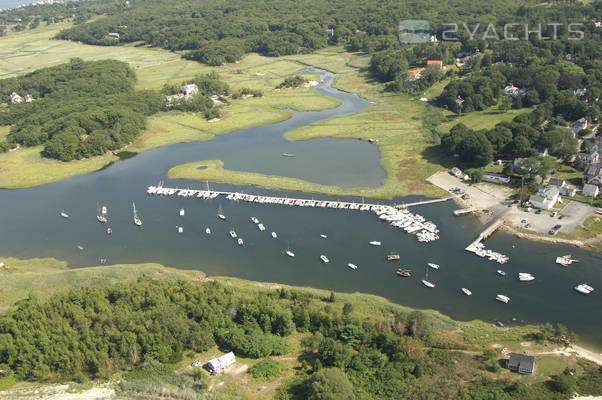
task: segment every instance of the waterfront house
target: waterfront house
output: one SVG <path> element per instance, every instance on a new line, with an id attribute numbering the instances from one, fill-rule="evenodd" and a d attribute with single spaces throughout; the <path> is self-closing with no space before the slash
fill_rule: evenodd
<path id="1" fill-rule="evenodd" d="M 510 182 L 510 178 L 506 176 L 501 175 L 492 173 L 483 173 L 482 178 L 483 181 L 488 182 L 500 184 L 506 184 Z"/>
<path id="2" fill-rule="evenodd" d="M 550 210 L 560 199 L 560 190 L 555 186 L 547 186 L 539 190 L 537 195 L 530 195 L 529 201 L 531 205 L 535 208 L 546 210 Z"/>
<path id="3" fill-rule="evenodd" d="M 598 196 L 599 192 L 599 187 L 595 185 L 589 184 L 585 184 L 582 189 L 582 193 L 584 196 L 596 198 Z"/>
<path id="4" fill-rule="evenodd" d="M 507 361 L 507 367 L 512 371 L 517 372 L 523 374 L 531 374 L 534 372 L 535 364 L 535 358 L 524 354 L 516 353 L 509 353 L 510 358 Z"/>
<path id="5" fill-rule="evenodd" d="M 588 127 L 588 123 L 587 119 L 583 118 L 578 119 L 573 125 L 573 131 L 576 133 L 578 133 Z"/>

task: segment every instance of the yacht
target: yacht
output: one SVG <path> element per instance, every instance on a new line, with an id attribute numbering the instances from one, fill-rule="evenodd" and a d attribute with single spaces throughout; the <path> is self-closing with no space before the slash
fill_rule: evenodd
<path id="1" fill-rule="evenodd" d="M 183 227 L 181 226 L 177 226 L 177 232 L 179 233 L 183 233 Z"/>
<path id="2" fill-rule="evenodd" d="M 64 210 L 60 212 L 61 217 L 62 217 L 66 219 L 70 217 L 69 216 Z"/>
<path id="3" fill-rule="evenodd" d="M 138 217 L 134 201 L 132 204 L 133 206 L 133 216 L 134 224 L 137 226 L 142 226 L 142 222 L 140 218 Z"/>
<path id="4" fill-rule="evenodd" d="M 230 230 L 229 233 L 229 235 L 233 238 L 237 238 L 237 235 L 235 231 L 234 230 Z"/>
<path id="5" fill-rule="evenodd" d="M 211 230 L 208 226 L 205 230 L 205 232 L 208 236 L 209 235 L 211 234 Z"/>
<path id="6" fill-rule="evenodd" d="M 411 270 L 407 269 L 398 268 L 396 271 L 396 274 L 402 277 L 410 277 L 411 275 Z"/>
<path id="7" fill-rule="evenodd" d="M 265 226 L 261 223 L 260 223 L 257 225 L 260 231 L 265 231 Z"/>
<path id="8" fill-rule="evenodd" d="M 320 259 L 325 263 L 328 263 L 329 261 L 329 259 L 324 255 L 320 255 Z"/>
<path id="9" fill-rule="evenodd" d="M 497 273 L 502 276 L 506 276 L 506 272 L 502 270 L 497 270 Z"/>
<path id="10" fill-rule="evenodd" d="M 276 232 L 271 232 L 271 236 L 274 238 L 277 238 L 278 237 Z"/>
<path id="11" fill-rule="evenodd" d="M 536 278 L 529 273 L 519 273 L 518 275 L 518 279 L 521 281 L 531 281 L 535 279 Z"/>
<path id="12" fill-rule="evenodd" d="M 368 243 L 371 245 L 376 246 L 380 246 L 383 244 L 379 241 L 372 241 Z"/>
<path id="13" fill-rule="evenodd" d="M 354 264 L 350 263 L 346 264 L 348 265 L 348 267 L 354 270 L 357 270 L 358 268 L 358 266 Z"/>
<path id="14" fill-rule="evenodd" d="M 577 285 L 579 286 L 574 287 L 575 290 L 581 293 L 586 295 L 589 294 L 594 291 L 594 288 L 591 286 L 584 283 L 582 284 Z"/>
<path id="15" fill-rule="evenodd" d="M 430 288 L 434 288 L 435 286 L 435 284 L 429 281 L 428 280 L 428 267 L 426 270 L 426 275 L 425 279 L 422 280 L 422 283 L 426 286 Z"/>
<path id="16" fill-rule="evenodd" d="M 507 296 L 499 294 L 496 295 L 496 300 L 507 304 L 510 300 L 511 299 Z"/>
<path id="17" fill-rule="evenodd" d="M 112 230 L 111 228 L 107 228 L 106 231 L 107 234 L 110 235 L 112 234 Z"/>
<path id="18" fill-rule="evenodd" d="M 242 238 L 238 238 L 237 242 L 239 246 L 243 246 L 244 244 L 244 242 Z"/>
<path id="19" fill-rule="evenodd" d="M 440 267 L 440 265 L 433 263 L 427 263 L 428 266 L 434 269 L 437 269 L 437 271 Z"/>
<path id="20" fill-rule="evenodd" d="M 259 222 L 259 220 L 255 217 L 253 217 L 255 216 L 251 217 L 252 222 L 256 224 L 260 223 Z"/>
<path id="21" fill-rule="evenodd" d="M 185 211 L 184 209 L 180 209 L 179 214 L 180 216 L 184 216 L 185 215 Z"/>
<path id="22" fill-rule="evenodd" d="M 320 234 L 320 237 L 324 239 L 326 239 L 328 236 L 325 234 Z"/>
<path id="23" fill-rule="evenodd" d="M 464 294 L 468 296 L 472 295 L 472 293 L 469 289 L 465 288 L 463 288 L 461 289 Z"/>

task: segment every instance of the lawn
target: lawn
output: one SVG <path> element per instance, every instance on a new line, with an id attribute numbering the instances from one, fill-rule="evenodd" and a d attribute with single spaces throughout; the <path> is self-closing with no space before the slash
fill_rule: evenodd
<path id="1" fill-rule="evenodd" d="M 517 110 L 512 109 L 505 112 L 501 112 L 493 108 L 481 111 L 475 111 L 458 117 L 450 112 L 447 115 L 448 121 L 440 125 L 439 131 L 446 134 L 452 127 L 458 123 L 463 123 L 469 128 L 474 130 L 487 129 L 492 129 L 497 124 L 504 121 L 510 121 L 518 115 L 529 112 L 530 108 L 525 108 Z"/>

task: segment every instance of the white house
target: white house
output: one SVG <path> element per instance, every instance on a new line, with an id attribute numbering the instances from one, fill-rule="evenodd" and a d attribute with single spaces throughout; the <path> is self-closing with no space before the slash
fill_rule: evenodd
<path id="1" fill-rule="evenodd" d="M 21 103 L 23 100 L 23 98 L 15 92 L 13 91 L 10 95 L 10 102 L 14 104 L 19 103 Z"/>
<path id="2" fill-rule="evenodd" d="M 207 367 L 212 373 L 216 373 L 228 367 L 236 362 L 235 356 L 233 352 L 230 352 L 220 357 L 212 359 L 207 363 Z"/>
<path id="3" fill-rule="evenodd" d="M 548 210 L 552 208 L 556 204 L 560 198 L 560 192 L 558 187 L 554 186 L 547 186 L 539 190 L 537 195 L 531 195 L 529 201 L 533 207 L 541 209 Z"/>
<path id="4" fill-rule="evenodd" d="M 576 133 L 578 133 L 588 127 L 588 121 L 584 118 L 580 118 L 580 119 L 576 121 L 573 125 L 573 131 Z"/>
<path id="5" fill-rule="evenodd" d="M 526 90 L 523 88 L 519 88 L 512 85 L 508 86 L 506 86 L 503 90 L 504 95 L 508 95 L 513 97 L 514 98 L 518 97 L 520 94 L 520 96 L 524 96 L 526 94 Z"/>
<path id="6" fill-rule="evenodd" d="M 483 173 L 482 178 L 483 181 L 500 184 L 506 184 L 510 182 L 510 178 L 506 176 L 501 175 L 492 173 Z"/>
<path id="7" fill-rule="evenodd" d="M 588 197 L 592 197 L 596 198 L 599 193 L 599 189 L 598 186 L 590 184 L 586 184 L 583 186 L 582 193 L 583 195 Z"/>
<path id="8" fill-rule="evenodd" d="M 193 83 L 194 84 L 187 84 L 181 87 L 181 93 L 182 93 L 186 96 L 192 96 L 198 93 L 198 89 L 197 85 Z"/>

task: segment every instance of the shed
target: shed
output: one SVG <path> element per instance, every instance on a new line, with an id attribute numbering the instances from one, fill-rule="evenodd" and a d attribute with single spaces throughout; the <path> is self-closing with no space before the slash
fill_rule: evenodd
<path id="1" fill-rule="evenodd" d="M 507 367 L 512 371 L 517 372 L 523 374 L 532 374 L 534 370 L 535 364 L 535 358 L 524 354 L 516 353 L 509 353 L 510 358 L 507 361 Z"/>

